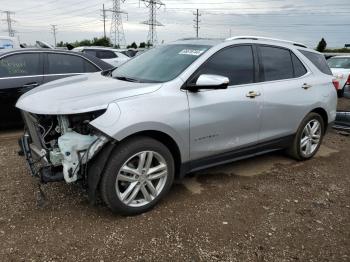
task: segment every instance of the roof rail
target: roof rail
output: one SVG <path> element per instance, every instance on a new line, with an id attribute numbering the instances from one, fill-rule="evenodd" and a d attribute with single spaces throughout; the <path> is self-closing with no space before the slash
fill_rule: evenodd
<path id="1" fill-rule="evenodd" d="M 178 39 L 175 41 L 185 41 L 200 40 L 222 40 L 224 39 L 216 38 L 200 38 L 192 37 L 189 37 L 185 38 Z"/>
<path id="2" fill-rule="evenodd" d="M 265 37 L 257 36 L 234 36 L 236 37 L 231 37 L 226 39 L 225 41 L 242 40 L 248 40 L 246 39 L 253 40 L 265 40 L 277 42 L 290 44 L 301 47 L 307 48 L 307 46 L 301 43 L 279 39 Z"/>

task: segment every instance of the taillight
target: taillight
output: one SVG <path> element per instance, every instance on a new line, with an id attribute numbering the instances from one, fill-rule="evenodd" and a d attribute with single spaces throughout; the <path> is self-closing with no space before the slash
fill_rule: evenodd
<path id="1" fill-rule="evenodd" d="M 350 85 L 350 74 L 349 74 L 346 84 L 346 85 Z"/>
<path id="2" fill-rule="evenodd" d="M 332 81 L 334 86 L 336 90 L 338 90 L 340 85 L 339 81 L 337 79 L 333 79 Z"/>

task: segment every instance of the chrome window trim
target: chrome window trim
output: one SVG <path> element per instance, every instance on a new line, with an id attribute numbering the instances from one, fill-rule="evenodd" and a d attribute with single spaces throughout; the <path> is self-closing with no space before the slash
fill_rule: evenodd
<path id="1" fill-rule="evenodd" d="M 7 79 L 25 78 L 32 77 L 40 77 L 51 76 L 55 76 L 72 75 L 84 75 L 93 73 L 95 72 L 90 72 L 92 73 L 71 73 L 55 74 L 36 75 L 22 76 L 8 77 L 0 78 L 0 80 Z"/>

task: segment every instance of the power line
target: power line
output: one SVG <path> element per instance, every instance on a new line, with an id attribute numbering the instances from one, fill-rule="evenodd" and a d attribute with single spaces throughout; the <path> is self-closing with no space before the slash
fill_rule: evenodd
<path id="1" fill-rule="evenodd" d="M 51 29 L 54 36 L 54 47 L 56 47 L 57 43 L 56 35 L 57 31 L 57 25 L 51 25 Z"/>
<path id="2" fill-rule="evenodd" d="M 112 17 L 110 35 L 111 40 L 115 47 L 116 46 L 120 46 L 118 47 L 124 46 L 126 45 L 126 41 L 123 26 L 122 18 L 122 14 L 127 14 L 127 12 L 121 10 L 121 1 L 124 3 L 126 1 L 124 0 L 113 0 L 113 9 L 111 10 L 105 10 L 112 12 Z"/>
<path id="3" fill-rule="evenodd" d="M 11 18 L 11 15 L 13 15 L 16 13 L 9 11 L 4 11 L 2 12 L 6 15 L 6 19 L 3 19 L 3 21 L 7 22 L 7 30 L 8 34 L 10 37 L 14 37 L 15 33 L 15 29 L 14 31 L 12 24 L 16 21 Z"/>
<path id="4" fill-rule="evenodd" d="M 160 0 L 140 0 L 145 3 L 146 7 L 150 8 L 149 9 L 149 18 L 147 21 L 141 22 L 144 24 L 149 25 L 148 40 L 149 44 L 156 45 L 158 41 L 157 38 L 156 27 L 159 26 L 163 26 L 163 24 L 158 21 L 157 20 L 156 15 L 157 9 L 158 9 L 166 5 Z"/>
<path id="5" fill-rule="evenodd" d="M 106 38 L 106 13 L 105 6 L 103 3 L 102 15 L 103 19 L 104 31 L 104 38 Z"/>
<path id="6" fill-rule="evenodd" d="M 202 22 L 199 19 L 199 17 L 202 15 L 199 13 L 199 9 L 196 9 L 196 12 L 192 14 L 196 15 L 195 16 L 195 20 L 193 20 L 195 23 L 194 27 L 196 30 L 196 37 L 199 38 L 199 31 L 200 27 L 199 26 L 199 22 Z"/>

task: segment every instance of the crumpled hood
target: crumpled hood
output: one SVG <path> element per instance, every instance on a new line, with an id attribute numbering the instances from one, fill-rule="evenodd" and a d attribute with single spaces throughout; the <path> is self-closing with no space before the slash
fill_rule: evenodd
<path id="1" fill-rule="evenodd" d="M 107 108 L 108 104 L 116 100 L 129 97 L 153 92 L 160 88 L 162 84 L 142 83 L 138 83 L 123 81 L 103 76 L 100 72 L 91 74 L 75 76 L 53 81 L 35 88 L 21 96 L 17 102 L 16 107 L 20 109 L 31 113 L 52 115 L 84 113 Z"/>

